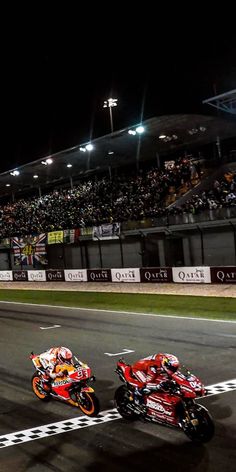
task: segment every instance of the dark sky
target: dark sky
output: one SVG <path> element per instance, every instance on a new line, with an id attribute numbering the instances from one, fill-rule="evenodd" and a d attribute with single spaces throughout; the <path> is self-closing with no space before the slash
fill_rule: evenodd
<path id="1" fill-rule="evenodd" d="M 201 106 L 202 99 L 214 96 L 214 86 L 218 94 L 236 88 L 236 28 L 228 26 L 224 31 L 216 25 L 209 26 L 208 22 L 194 26 L 186 20 L 183 27 L 178 21 L 173 25 L 166 22 L 165 27 L 159 30 L 163 20 L 159 17 L 150 23 L 152 16 L 135 21 L 125 20 L 125 14 L 113 25 L 106 19 L 94 22 L 85 27 L 81 27 L 83 22 L 79 13 L 72 25 L 72 19 L 53 23 L 42 20 L 38 22 L 19 23 L 14 33 L 13 41 L 9 31 L 2 44 L 1 65 L 2 76 L 1 97 L 1 172 L 65 148 L 87 141 L 91 138 L 110 132 L 110 127 L 108 110 L 102 109 L 103 101 L 111 95 L 119 100 L 119 106 L 113 110 L 114 129 L 137 123 L 152 116 L 175 113 L 185 113 L 212 112 L 211 108 Z"/>

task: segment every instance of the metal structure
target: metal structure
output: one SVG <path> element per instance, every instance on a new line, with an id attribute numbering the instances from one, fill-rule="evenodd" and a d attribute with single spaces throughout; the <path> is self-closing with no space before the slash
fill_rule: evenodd
<path id="1" fill-rule="evenodd" d="M 201 103 L 206 104 L 207 104 L 220 110 L 231 114 L 236 115 L 236 89 L 233 89 L 233 90 L 213 97 L 205 100 Z"/>
<path id="2" fill-rule="evenodd" d="M 198 151 L 201 146 L 215 142 L 219 137 L 221 141 L 229 138 L 236 137 L 236 124 L 234 119 L 192 114 L 181 114 L 177 115 L 166 115 L 151 118 L 134 126 L 125 128 L 95 139 L 90 143 L 84 143 L 18 167 L 0 174 L 0 197 L 12 198 L 37 192 L 41 196 L 41 191 L 64 185 L 72 186 L 77 181 L 94 173 L 107 172 L 109 168 L 113 169 L 128 166 L 137 166 L 137 153 L 139 163 L 156 160 L 157 154 L 159 160 L 176 152 L 181 153 L 195 149 Z"/>

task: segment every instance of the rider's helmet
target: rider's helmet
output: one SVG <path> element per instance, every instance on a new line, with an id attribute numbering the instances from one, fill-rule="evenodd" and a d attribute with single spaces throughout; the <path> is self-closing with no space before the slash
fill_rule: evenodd
<path id="1" fill-rule="evenodd" d="M 179 361 L 177 357 L 171 354 L 164 354 L 161 364 L 164 370 L 170 375 L 176 372 L 178 369 L 180 365 Z"/>
<path id="2" fill-rule="evenodd" d="M 72 360 L 72 353 L 69 348 L 64 347 L 60 347 L 58 351 L 58 360 L 63 363 L 66 363 L 71 364 Z"/>

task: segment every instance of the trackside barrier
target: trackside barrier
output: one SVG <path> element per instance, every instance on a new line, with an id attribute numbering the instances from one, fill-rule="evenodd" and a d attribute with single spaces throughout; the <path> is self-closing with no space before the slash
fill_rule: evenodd
<path id="1" fill-rule="evenodd" d="M 64 281 L 69 282 L 90 282 L 135 283 L 179 283 L 208 284 L 213 283 L 226 284 L 236 284 L 236 266 L 209 267 L 205 266 L 194 266 L 190 267 L 164 267 L 140 268 L 86 269 L 69 269 L 65 270 L 61 269 L 53 270 L 8 270 L 0 271 L 0 282 L 60 282 Z"/>

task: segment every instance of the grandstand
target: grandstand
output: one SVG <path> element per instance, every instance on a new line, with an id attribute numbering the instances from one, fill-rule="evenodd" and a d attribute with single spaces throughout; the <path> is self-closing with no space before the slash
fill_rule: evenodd
<path id="1" fill-rule="evenodd" d="M 142 134 L 138 125 L 127 128 L 30 163 L 0 174 L 1 219 L 0 236 L 4 239 L 0 253 L 0 268 L 39 268 L 48 261 L 48 267 L 55 268 L 150 267 L 160 266 L 202 265 L 206 264 L 223 265 L 236 261 L 236 166 L 234 162 L 226 163 L 221 154 L 213 153 L 219 140 L 229 159 L 229 150 L 233 151 L 236 133 L 235 120 L 201 115 L 172 115 L 152 118 L 142 123 Z M 42 246 L 43 237 L 47 238 L 47 259 L 39 249 L 36 258 L 25 253 L 32 247 L 32 236 L 41 233 L 37 244 Z M 207 155 L 203 155 L 201 149 L 207 149 Z M 23 254 L 22 245 L 27 249 Z M 231 161 L 235 160 L 231 151 Z M 217 159 L 205 159 L 213 156 Z"/>

